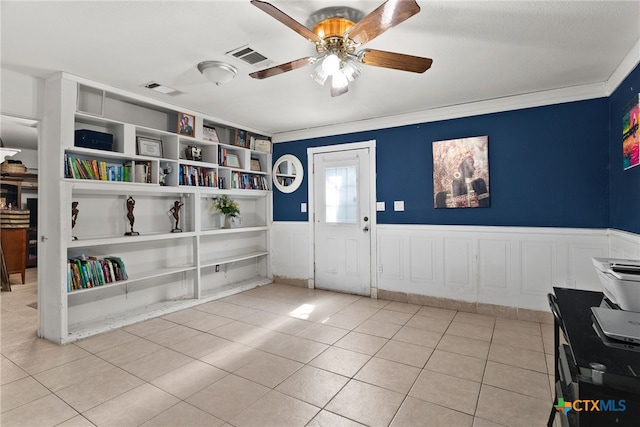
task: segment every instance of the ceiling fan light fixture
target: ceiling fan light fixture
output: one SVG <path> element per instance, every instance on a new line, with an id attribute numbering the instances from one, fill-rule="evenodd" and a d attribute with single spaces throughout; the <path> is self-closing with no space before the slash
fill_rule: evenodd
<path id="1" fill-rule="evenodd" d="M 332 88 L 336 89 L 340 89 L 344 88 L 348 85 L 349 81 L 345 75 L 341 72 L 340 73 L 336 73 L 332 75 L 331 84 Z"/>
<path id="2" fill-rule="evenodd" d="M 319 84 L 323 86 L 330 77 L 330 86 L 334 89 L 341 89 L 347 87 L 349 83 L 355 80 L 360 74 L 362 69 L 357 60 L 350 56 L 340 59 L 335 53 L 330 53 L 318 59 L 317 64 L 310 76 Z"/>
<path id="3" fill-rule="evenodd" d="M 360 63 L 351 57 L 347 57 L 344 61 L 343 59 L 341 70 L 350 83 L 351 82 L 358 78 L 363 68 L 359 65 Z"/>
<path id="4" fill-rule="evenodd" d="M 210 81 L 218 86 L 230 82 L 237 75 L 237 69 L 232 65 L 218 61 L 204 61 L 196 65 L 201 74 Z"/>
<path id="5" fill-rule="evenodd" d="M 330 75 L 332 75 L 340 71 L 341 65 L 341 61 L 339 57 L 334 53 L 330 53 L 323 59 L 321 65 L 324 72 Z"/>
<path id="6" fill-rule="evenodd" d="M 330 75 L 324 69 L 322 60 L 320 60 L 316 66 L 314 68 L 311 74 L 311 76 L 319 85 L 323 86 Z"/>

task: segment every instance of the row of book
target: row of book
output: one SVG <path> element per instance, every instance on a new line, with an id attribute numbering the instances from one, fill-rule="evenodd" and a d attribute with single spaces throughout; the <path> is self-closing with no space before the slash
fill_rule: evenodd
<path id="1" fill-rule="evenodd" d="M 67 290 L 70 292 L 75 290 L 92 288 L 119 281 L 127 280 L 128 277 L 124 263 L 121 258 L 112 256 L 99 258 L 92 256 L 87 257 L 83 256 L 77 258 L 69 259 L 67 263 Z"/>
<path id="2" fill-rule="evenodd" d="M 65 154 L 65 178 L 84 179 L 110 181 L 118 181 L 131 182 L 131 172 L 132 166 L 130 162 L 122 165 L 106 163 L 106 161 L 82 159 Z"/>
<path id="3" fill-rule="evenodd" d="M 181 164 L 179 168 L 179 185 L 214 187 L 219 185 L 216 171 L 213 169 L 209 169 L 202 167 L 198 167 Z"/>
<path id="4" fill-rule="evenodd" d="M 231 172 L 230 188 L 235 189 L 242 189 L 265 190 L 269 190 L 269 184 L 267 176 L 263 175 L 252 174 L 237 172 Z"/>

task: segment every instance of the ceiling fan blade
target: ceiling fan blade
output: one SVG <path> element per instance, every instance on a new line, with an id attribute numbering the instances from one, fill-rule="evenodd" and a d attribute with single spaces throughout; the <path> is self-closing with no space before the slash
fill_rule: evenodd
<path id="1" fill-rule="evenodd" d="M 359 44 L 367 43 L 387 30 L 399 24 L 419 12 L 420 8 L 415 0 L 388 0 L 381 5 L 348 30 L 347 34 L 350 39 Z"/>
<path id="2" fill-rule="evenodd" d="M 423 73 L 431 67 L 433 60 L 429 58 L 420 57 L 392 52 L 383 51 L 371 49 L 364 49 L 358 53 L 358 58 L 363 64 L 387 68 L 418 73 Z"/>
<path id="3" fill-rule="evenodd" d="M 298 33 L 312 42 L 321 42 L 322 40 L 319 36 L 271 4 L 260 0 L 251 0 L 252 4 Z"/>
<path id="4" fill-rule="evenodd" d="M 307 65 L 313 62 L 316 59 L 313 57 L 306 57 L 262 70 L 254 72 L 249 74 L 250 77 L 257 79 L 263 79 L 287 72 Z"/>

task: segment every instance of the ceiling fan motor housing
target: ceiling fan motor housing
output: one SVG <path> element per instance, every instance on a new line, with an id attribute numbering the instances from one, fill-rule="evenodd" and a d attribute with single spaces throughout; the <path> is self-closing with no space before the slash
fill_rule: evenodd
<path id="1" fill-rule="evenodd" d="M 356 44 L 347 37 L 346 33 L 355 23 L 343 17 L 330 17 L 316 24 L 313 28 L 313 32 L 319 36 L 323 41 L 316 43 L 316 50 L 319 54 L 332 53 L 343 59 L 349 54 L 353 54 L 356 48 Z"/>

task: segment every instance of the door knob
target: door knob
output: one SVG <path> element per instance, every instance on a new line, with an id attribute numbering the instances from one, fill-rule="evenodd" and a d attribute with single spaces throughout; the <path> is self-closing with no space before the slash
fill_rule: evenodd
<path id="1" fill-rule="evenodd" d="M 363 229 L 363 232 L 367 232 L 369 231 L 369 227 L 367 226 L 366 225 Z"/>

